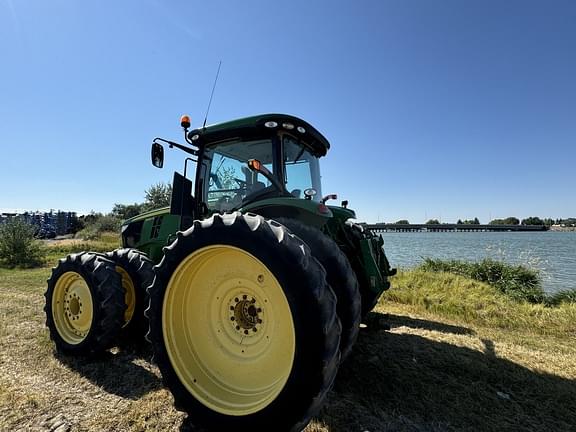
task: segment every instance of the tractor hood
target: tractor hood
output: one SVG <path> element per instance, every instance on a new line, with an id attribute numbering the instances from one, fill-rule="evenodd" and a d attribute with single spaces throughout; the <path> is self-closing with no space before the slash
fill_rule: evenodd
<path id="1" fill-rule="evenodd" d="M 241 213 L 250 212 L 258 214 L 270 219 L 285 218 L 297 219 L 307 224 L 320 228 L 326 224 L 333 216 L 333 212 L 325 205 L 311 200 L 299 199 L 292 197 L 278 197 L 259 201 L 246 205 L 240 209 Z"/>
<path id="2" fill-rule="evenodd" d="M 158 216 L 162 216 L 170 213 L 170 207 L 162 207 L 164 208 L 159 208 L 146 211 L 135 216 L 131 218 L 124 220 L 122 223 L 123 226 L 135 222 L 140 221 Z"/>
<path id="3" fill-rule="evenodd" d="M 194 129 L 188 133 L 188 137 L 196 146 L 201 147 L 212 142 L 240 137 L 244 138 L 255 137 L 276 133 L 283 130 L 302 137 L 302 142 L 315 156 L 320 157 L 325 155 L 330 147 L 328 140 L 316 129 L 312 125 L 301 119 L 290 115 L 282 114 L 262 114 L 208 126 L 204 128 Z"/>

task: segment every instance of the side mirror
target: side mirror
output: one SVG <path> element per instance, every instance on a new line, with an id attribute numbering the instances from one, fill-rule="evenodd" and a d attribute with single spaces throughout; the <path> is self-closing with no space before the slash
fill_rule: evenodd
<path id="1" fill-rule="evenodd" d="M 164 150 L 162 145 L 158 143 L 154 142 L 152 145 L 151 151 L 151 155 L 152 163 L 155 167 L 159 168 L 163 168 L 164 154 Z"/>

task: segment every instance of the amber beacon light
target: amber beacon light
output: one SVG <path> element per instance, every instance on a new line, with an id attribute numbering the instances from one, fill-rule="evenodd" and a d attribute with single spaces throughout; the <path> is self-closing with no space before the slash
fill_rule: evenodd
<path id="1" fill-rule="evenodd" d="M 191 124 L 190 117 L 187 115 L 182 115 L 181 118 L 180 123 L 183 128 L 186 129 L 190 128 Z"/>

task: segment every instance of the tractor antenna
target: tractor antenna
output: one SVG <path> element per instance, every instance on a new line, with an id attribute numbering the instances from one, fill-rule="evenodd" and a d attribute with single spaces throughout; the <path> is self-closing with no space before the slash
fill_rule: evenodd
<path id="1" fill-rule="evenodd" d="M 203 124 L 203 129 L 205 129 L 209 111 L 210 109 L 213 96 L 217 82 L 222 62 L 221 60 L 220 60 L 217 72 L 213 86 L 206 113 L 205 118 Z"/>

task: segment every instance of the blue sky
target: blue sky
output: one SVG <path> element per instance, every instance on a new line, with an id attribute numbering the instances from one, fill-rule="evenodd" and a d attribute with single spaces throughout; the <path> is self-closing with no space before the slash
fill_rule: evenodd
<path id="1" fill-rule="evenodd" d="M 212 123 L 258 113 L 283 112 L 301 116 L 322 131 L 333 145 L 322 165 L 324 191 L 349 200 L 361 220 L 390 222 L 405 218 L 415 223 L 434 217 L 446 222 L 477 217 L 483 222 L 506 216 L 576 217 L 576 1 L 469 1 L 395 0 L 266 2 L 262 1 L 64 1 L 0 0 L 0 131 L 2 155 L 0 174 L 0 210 L 53 208 L 83 212 L 111 210 L 113 204 L 143 201 L 143 190 L 153 183 L 170 180 L 174 169 L 181 169 L 182 153 L 168 152 L 164 170 L 157 170 L 149 163 L 149 145 L 155 136 L 180 140 L 179 115 L 189 113 L 195 126 L 202 123 L 218 62 L 224 62 L 208 122 Z"/>

